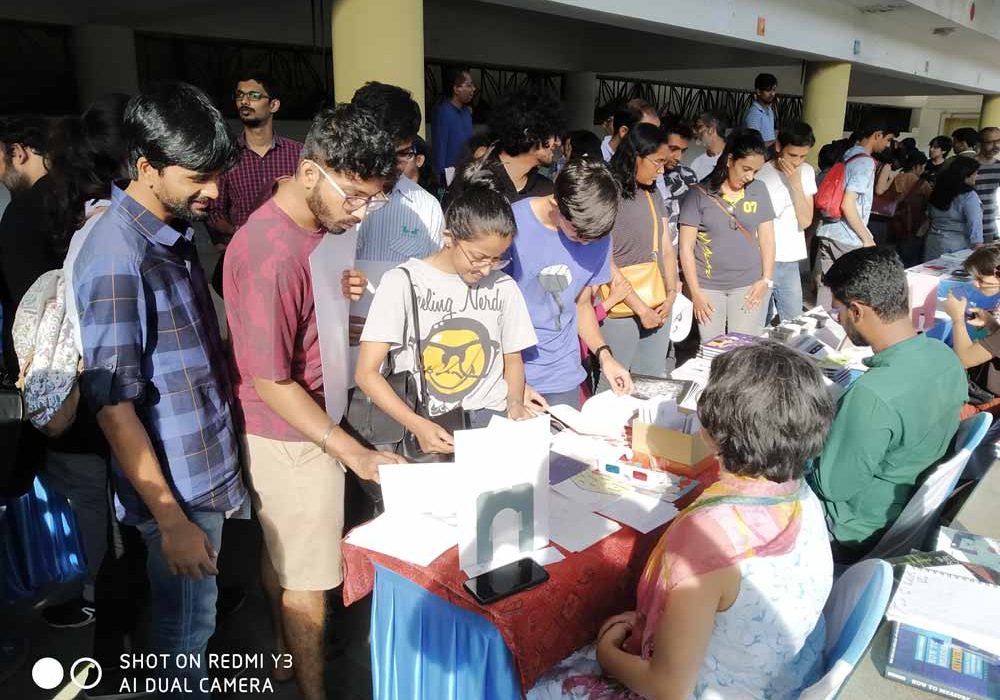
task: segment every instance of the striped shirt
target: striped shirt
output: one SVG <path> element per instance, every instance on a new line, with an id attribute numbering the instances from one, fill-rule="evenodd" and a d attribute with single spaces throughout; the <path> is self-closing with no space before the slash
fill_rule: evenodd
<path id="1" fill-rule="evenodd" d="M 233 420 L 227 362 L 204 272 L 198 261 L 191 227 L 181 231 L 160 220 L 117 186 L 112 190 L 112 204 L 94 226 L 73 265 L 73 290 L 79 315 L 84 367 L 80 380 L 81 393 L 93 410 L 130 401 L 153 446 L 161 468 L 177 500 L 187 512 L 229 512 L 242 504 L 246 494 L 241 478 Z M 124 522 L 135 525 L 151 518 L 148 509 L 123 473 L 116 458 L 114 463 L 118 496 L 125 511 Z"/>
<path id="2" fill-rule="evenodd" d="M 357 259 L 399 264 L 411 258 L 423 258 L 439 251 L 443 244 L 444 219 L 441 206 L 436 198 L 407 177 L 401 175 L 396 182 L 388 204 L 362 221 L 358 230 Z"/>
<path id="3" fill-rule="evenodd" d="M 1000 186 L 1000 161 L 995 160 L 988 164 L 981 164 L 976 176 L 975 189 L 982 203 L 983 217 L 983 239 L 985 243 L 994 242 L 998 237 L 998 220 L 1000 220 L 1000 211 L 998 207 L 997 197 Z"/>

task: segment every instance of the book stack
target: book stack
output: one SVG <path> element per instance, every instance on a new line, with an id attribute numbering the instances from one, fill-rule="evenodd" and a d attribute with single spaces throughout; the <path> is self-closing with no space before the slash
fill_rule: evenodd
<path id="1" fill-rule="evenodd" d="M 754 344 L 760 341 L 759 337 L 741 333 L 734 332 L 721 335 L 701 344 L 697 357 L 711 359 L 734 349 Z"/>
<path id="2" fill-rule="evenodd" d="M 994 584 L 1000 573 L 992 568 L 1000 559 L 1000 550 L 995 540 L 942 527 L 935 552 L 904 557 L 896 564 L 903 566 L 900 582 L 886 616 L 892 623 L 892 637 L 885 677 L 944 696 L 961 699 L 994 700 L 1000 699 L 1000 587 Z"/>

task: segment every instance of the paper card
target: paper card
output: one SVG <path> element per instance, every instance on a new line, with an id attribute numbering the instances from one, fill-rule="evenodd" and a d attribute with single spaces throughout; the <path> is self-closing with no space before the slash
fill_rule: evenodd
<path id="1" fill-rule="evenodd" d="M 353 267 L 366 275 L 368 279 L 368 284 L 360 299 L 356 301 L 350 301 L 349 314 L 349 324 L 362 329 L 375 294 L 383 276 L 387 271 L 394 268 L 396 264 L 379 261 L 356 260 Z M 354 377 L 360 346 L 359 342 L 349 346 L 350 360 L 348 382 L 350 387 L 355 386 Z"/>
<path id="2" fill-rule="evenodd" d="M 334 422 L 339 422 L 343 416 L 347 401 L 347 390 L 352 383 L 350 379 L 351 369 L 348 347 L 348 300 L 342 292 L 342 274 L 354 266 L 357 243 L 357 226 L 339 234 L 327 234 L 309 257 L 318 332 L 326 406 L 326 411 Z"/>
<path id="3" fill-rule="evenodd" d="M 677 343 L 684 341 L 688 336 L 690 332 L 693 320 L 693 304 L 686 296 L 679 294 L 675 298 L 671 313 L 672 317 L 670 333 L 670 341 Z"/>
<path id="4" fill-rule="evenodd" d="M 420 566 L 428 566 L 443 553 L 455 545 L 457 538 L 457 528 L 430 517 L 412 513 L 397 515 L 386 512 L 365 524 L 351 531 L 345 539 L 348 543 L 387 555 Z"/>
<path id="5" fill-rule="evenodd" d="M 579 552 L 620 530 L 621 526 L 616 522 L 595 514 L 553 490 L 550 494 L 549 508 L 550 516 L 550 537 L 551 541 L 572 552 Z"/>
<path id="6" fill-rule="evenodd" d="M 523 558 L 530 558 L 543 567 L 564 560 L 565 556 L 554 547 L 548 547 L 529 553 L 512 553 L 508 556 L 497 558 L 486 564 L 472 566 L 462 569 L 469 578 L 473 578 Z"/>
<path id="7" fill-rule="evenodd" d="M 597 470 L 588 470 L 553 486 L 552 489 L 574 503 L 590 511 L 595 511 L 610 505 L 627 493 L 633 490 L 630 484 L 626 481 Z"/>
<path id="8" fill-rule="evenodd" d="M 549 540 L 548 487 L 549 475 L 548 464 L 550 435 L 548 415 L 522 421 L 497 422 L 484 429 L 455 431 L 455 461 L 464 475 L 458 495 L 458 512 L 460 565 L 463 569 L 502 558 L 511 561 L 527 553 L 545 547 Z"/>
<path id="9" fill-rule="evenodd" d="M 654 495 L 647 495 L 636 492 L 624 493 L 621 498 L 606 506 L 600 508 L 597 512 L 607 517 L 629 526 L 644 534 L 672 520 L 678 513 L 676 507 Z"/>
<path id="10" fill-rule="evenodd" d="M 385 512 L 399 515 L 412 514 L 428 515 L 454 524 L 456 520 L 458 495 L 461 490 L 460 482 L 461 472 L 454 463 L 428 463 L 426 464 L 392 464 L 379 466 L 380 481 Z"/>

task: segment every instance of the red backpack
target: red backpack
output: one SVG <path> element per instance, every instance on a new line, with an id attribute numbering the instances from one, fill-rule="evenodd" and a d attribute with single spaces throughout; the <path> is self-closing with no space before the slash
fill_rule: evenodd
<path id="1" fill-rule="evenodd" d="M 839 221 L 842 217 L 842 203 L 846 185 L 846 164 L 858 158 L 873 157 L 866 153 L 859 153 L 846 160 L 838 161 L 825 175 L 819 187 L 814 199 L 815 206 L 825 221 Z"/>

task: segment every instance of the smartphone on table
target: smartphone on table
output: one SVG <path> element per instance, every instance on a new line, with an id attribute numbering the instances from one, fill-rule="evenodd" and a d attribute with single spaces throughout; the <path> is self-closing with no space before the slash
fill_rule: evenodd
<path id="1" fill-rule="evenodd" d="M 534 587 L 548 580 L 549 576 L 545 570 L 531 558 L 524 558 L 467 580 L 463 585 L 480 604 L 487 605 L 514 594 Z"/>

